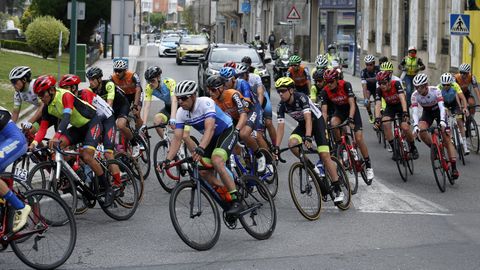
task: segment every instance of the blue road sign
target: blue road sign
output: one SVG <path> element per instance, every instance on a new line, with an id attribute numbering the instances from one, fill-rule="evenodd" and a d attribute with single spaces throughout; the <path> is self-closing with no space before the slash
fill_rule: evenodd
<path id="1" fill-rule="evenodd" d="M 453 35 L 469 35 L 470 31 L 470 15 L 466 14 L 450 14 L 450 34 Z"/>

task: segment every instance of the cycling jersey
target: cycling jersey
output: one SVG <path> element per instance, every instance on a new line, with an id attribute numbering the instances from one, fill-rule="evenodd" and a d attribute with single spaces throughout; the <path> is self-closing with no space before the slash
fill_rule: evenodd
<path id="1" fill-rule="evenodd" d="M 244 99 L 249 102 L 254 103 L 258 103 L 258 97 L 255 95 L 254 95 L 252 90 L 251 89 L 250 85 L 246 80 L 242 79 L 236 79 L 235 88 L 237 90 L 242 94 Z"/>
<path id="2" fill-rule="evenodd" d="M 19 92 L 20 91 L 15 91 L 14 96 L 14 109 L 20 109 L 21 106 L 23 101 L 24 101 L 33 105 L 37 107 L 40 105 L 40 100 L 33 90 L 33 87 L 35 80 L 32 80 L 29 84 L 28 88 L 23 91 Z"/>
<path id="3" fill-rule="evenodd" d="M 290 103 L 281 101 L 278 106 L 277 113 L 277 119 L 278 123 L 283 123 L 285 120 L 285 112 L 298 122 L 303 122 L 305 121 L 304 117 L 304 113 L 308 112 L 312 112 L 312 117 L 319 118 L 322 116 L 320 111 L 306 95 L 302 93 L 294 92 L 293 95 L 293 102 L 291 105 Z"/>
<path id="4" fill-rule="evenodd" d="M 470 94 L 471 87 L 478 87 L 478 84 L 475 76 L 470 73 L 464 78 L 461 73 L 456 73 L 455 76 L 456 81 L 466 96 Z"/>
<path id="5" fill-rule="evenodd" d="M 127 72 L 126 70 L 124 76 L 121 80 L 119 77 L 116 73 L 113 74 L 110 79 L 114 82 L 116 86 L 120 87 L 127 95 L 135 94 L 136 92 L 136 88 L 139 87 L 141 88 L 140 80 L 139 76 L 135 73 L 131 71 L 127 70 Z"/>
<path id="6" fill-rule="evenodd" d="M 87 102 L 91 105 L 95 107 L 97 115 L 102 117 L 107 118 L 111 117 L 113 114 L 113 108 L 102 98 L 98 95 L 93 92 L 94 91 L 89 88 L 85 88 L 87 89 L 80 90 L 78 94 L 78 95 L 82 100 Z"/>
<path id="7" fill-rule="evenodd" d="M 102 80 L 100 86 L 93 90 L 97 95 L 101 96 L 104 100 L 108 101 L 109 100 L 113 100 L 113 109 L 115 118 L 121 117 L 125 117 L 129 114 L 130 105 L 122 89 L 116 86 L 112 81 L 108 80 Z"/>
<path id="8" fill-rule="evenodd" d="M 411 99 L 411 106 L 413 111 L 413 115 L 414 125 L 418 125 L 418 105 L 422 106 L 423 110 L 422 119 L 419 120 L 430 118 L 431 113 L 437 114 L 438 109 L 440 113 L 439 118 L 440 121 L 445 121 L 445 114 L 444 101 L 440 90 L 436 87 L 432 86 L 428 86 L 428 91 L 426 95 L 420 95 L 417 90 L 412 94 Z"/>
<path id="9" fill-rule="evenodd" d="M 443 85 L 438 83 L 437 88 L 441 90 L 442 96 L 444 100 L 445 106 L 449 107 L 454 106 L 456 106 L 457 101 L 456 99 L 457 95 L 462 93 L 462 91 L 460 87 L 457 83 L 453 82 L 449 88 L 450 89 L 444 89 Z"/>
<path id="10" fill-rule="evenodd" d="M 248 112 L 248 103 L 244 99 L 241 93 L 233 89 L 223 90 L 222 97 L 222 102 L 218 99 L 213 99 L 216 105 L 231 117 L 233 120 L 238 121 L 240 117 L 240 114 Z"/>
<path id="11" fill-rule="evenodd" d="M 383 97 L 388 107 L 389 106 L 401 104 L 399 94 L 405 93 L 404 92 L 404 90 L 400 82 L 391 80 L 393 81 L 388 82 L 390 83 L 390 89 L 384 91 L 379 86 L 376 90 L 376 94 L 375 99 L 377 101 L 381 101 Z"/>
<path id="12" fill-rule="evenodd" d="M 151 101 L 153 96 L 157 97 L 165 103 L 165 105 L 170 106 L 171 104 L 171 97 L 174 96 L 174 92 L 176 84 L 175 80 L 174 80 L 170 78 L 164 78 L 166 79 L 162 79 L 158 88 L 154 89 L 153 90 L 149 83 L 145 88 L 145 101 Z"/>
<path id="13" fill-rule="evenodd" d="M 296 71 L 293 67 L 289 67 L 289 68 L 287 72 L 287 77 L 289 77 L 293 79 L 295 83 L 295 86 L 298 87 L 306 86 L 311 79 L 309 73 L 308 68 L 303 66 L 304 65 L 300 65 Z"/>
<path id="14" fill-rule="evenodd" d="M 350 83 L 343 80 L 338 80 L 338 84 L 335 90 L 330 89 L 328 85 L 324 87 L 324 91 L 322 91 L 322 105 L 328 105 L 327 101 L 331 101 L 335 107 L 344 110 L 348 110 L 350 106 L 348 99 L 351 97 L 356 98 L 353 92 L 352 87 Z"/>
<path id="15" fill-rule="evenodd" d="M 361 79 L 361 83 L 367 85 L 367 89 L 371 94 L 375 93 L 377 87 L 376 86 L 377 81 L 376 80 L 376 76 L 379 71 L 379 67 L 377 66 L 376 65 L 372 71 L 368 71 L 368 69 L 366 68 L 362 70 L 360 75 Z"/>
<path id="16" fill-rule="evenodd" d="M 202 134 L 204 133 L 205 129 L 205 120 L 209 118 L 215 118 L 215 128 L 214 135 L 217 136 L 221 134 L 225 130 L 233 125 L 231 117 L 229 116 L 220 109 L 211 98 L 207 97 L 197 97 L 194 105 L 192 111 L 185 110 L 180 107 L 177 112 L 176 128 L 180 129 L 184 129 L 185 125 L 188 125 L 193 127 Z"/>
<path id="17" fill-rule="evenodd" d="M 3 172 L 6 168 L 27 151 L 27 143 L 25 135 L 21 131 L 15 124 L 14 122 L 10 120 L 11 116 L 8 110 L 0 106 L 0 172 Z"/>

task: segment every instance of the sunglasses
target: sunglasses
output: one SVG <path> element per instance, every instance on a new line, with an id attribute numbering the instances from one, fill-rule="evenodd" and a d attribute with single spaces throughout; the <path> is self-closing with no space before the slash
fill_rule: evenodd
<path id="1" fill-rule="evenodd" d="M 292 67 L 299 67 L 299 65 L 297 64 L 293 64 L 295 65 L 289 65 Z"/>
<path id="2" fill-rule="evenodd" d="M 442 84 L 443 87 L 450 87 L 452 85 L 450 84 Z"/>
<path id="3" fill-rule="evenodd" d="M 190 95 L 186 95 L 188 96 L 183 96 L 177 97 L 177 100 L 180 101 L 185 101 L 190 98 Z"/>
<path id="4" fill-rule="evenodd" d="M 288 89 L 286 88 L 282 88 L 284 89 L 277 89 L 277 93 L 282 94 L 288 91 Z"/>
<path id="5" fill-rule="evenodd" d="M 210 92 L 216 92 L 220 90 L 221 89 L 221 85 L 220 87 L 210 87 L 208 88 Z"/>
<path id="6" fill-rule="evenodd" d="M 48 91 L 48 90 L 41 93 L 40 92 L 37 96 L 42 99 Z"/>
<path id="7" fill-rule="evenodd" d="M 114 69 L 114 73 L 121 73 L 125 71 L 126 70 L 120 69 Z"/>
<path id="8" fill-rule="evenodd" d="M 11 81 L 12 85 L 15 85 L 17 83 L 18 79 L 12 79 Z"/>
<path id="9" fill-rule="evenodd" d="M 157 82 L 157 79 L 152 79 L 147 82 L 150 84 L 152 84 Z"/>
<path id="10" fill-rule="evenodd" d="M 387 85 L 388 83 L 388 81 L 383 81 L 379 82 L 379 85 Z"/>
<path id="11" fill-rule="evenodd" d="M 460 72 L 461 75 L 467 75 L 469 73 L 465 72 Z"/>
<path id="12" fill-rule="evenodd" d="M 416 86 L 414 87 L 417 89 L 421 89 L 426 88 L 427 84 L 422 84 L 424 85 Z"/>
<path id="13" fill-rule="evenodd" d="M 328 84 L 332 84 L 336 81 L 334 80 L 326 80 L 326 83 Z"/>
<path id="14" fill-rule="evenodd" d="M 372 63 L 367 63 L 366 66 L 374 66 L 374 64 Z"/>
<path id="15" fill-rule="evenodd" d="M 315 80 L 315 83 L 319 83 L 319 84 L 324 82 L 324 80 L 322 79 L 318 80 Z"/>

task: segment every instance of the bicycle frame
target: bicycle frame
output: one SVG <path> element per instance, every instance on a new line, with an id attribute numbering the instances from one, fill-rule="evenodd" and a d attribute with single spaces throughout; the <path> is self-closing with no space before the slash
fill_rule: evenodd
<path id="1" fill-rule="evenodd" d="M 256 163 L 256 159 L 252 150 L 250 149 L 249 148 L 247 152 L 246 150 L 246 155 L 248 155 L 251 162 L 249 167 L 245 166 L 244 168 L 243 164 L 240 161 L 240 159 L 238 155 L 231 153 L 234 158 L 234 164 L 231 164 L 238 167 L 243 175 L 256 175 Z M 273 175 L 270 171 L 259 177 L 262 182 L 265 182 L 267 178 Z M 243 152 L 246 149 L 242 149 Z"/>
<path id="2" fill-rule="evenodd" d="M 432 140 L 432 147 L 436 147 L 442 167 L 448 174 L 449 165 L 449 161 L 444 158 L 444 153 L 442 150 L 444 149 L 443 140 L 438 134 L 439 134 L 439 127 L 434 127 L 430 129 Z"/>

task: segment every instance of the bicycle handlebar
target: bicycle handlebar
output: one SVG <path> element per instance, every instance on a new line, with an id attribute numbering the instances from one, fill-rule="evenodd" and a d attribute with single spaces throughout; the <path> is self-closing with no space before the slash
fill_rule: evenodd
<path id="1" fill-rule="evenodd" d="M 192 157 L 188 157 L 181 160 L 176 161 L 172 163 L 167 164 L 165 170 L 166 174 L 172 179 L 177 181 L 181 178 L 178 176 L 173 175 L 170 171 L 170 167 L 171 168 L 175 167 L 184 163 L 194 163 L 193 159 Z M 213 169 L 213 165 L 207 163 L 202 159 L 200 159 L 200 162 L 204 168 L 205 169 Z M 161 172 L 164 170 L 162 168 L 158 168 L 160 169 L 160 173 Z"/>
<path id="2" fill-rule="evenodd" d="M 343 127 L 349 125 L 349 124 L 348 120 L 345 120 L 345 121 L 338 125 L 334 126 L 328 128 L 328 130 L 338 129 Z"/>
<path id="3" fill-rule="evenodd" d="M 63 155 L 68 156 L 76 156 L 81 154 L 79 152 L 71 151 L 65 151 L 60 148 L 60 142 L 56 143 L 55 143 L 54 147 L 55 151 L 56 151 Z"/>
<path id="4" fill-rule="evenodd" d="M 278 160 L 283 163 L 286 163 L 286 159 L 285 161 L 281 156 L 281 152 L 282 153 L 291 149 L 295 148 L 299 148 L 303 149 L 303 143 L 301 143 L 288 147 L 280 149 L 279 148 L 279 152 L 277 156 Z M 309 154 L 315 154 L 318 152 L 314 150 L 316 149 L 310 148 L 306 150 L 303 150 L 304 153 Z"/>

